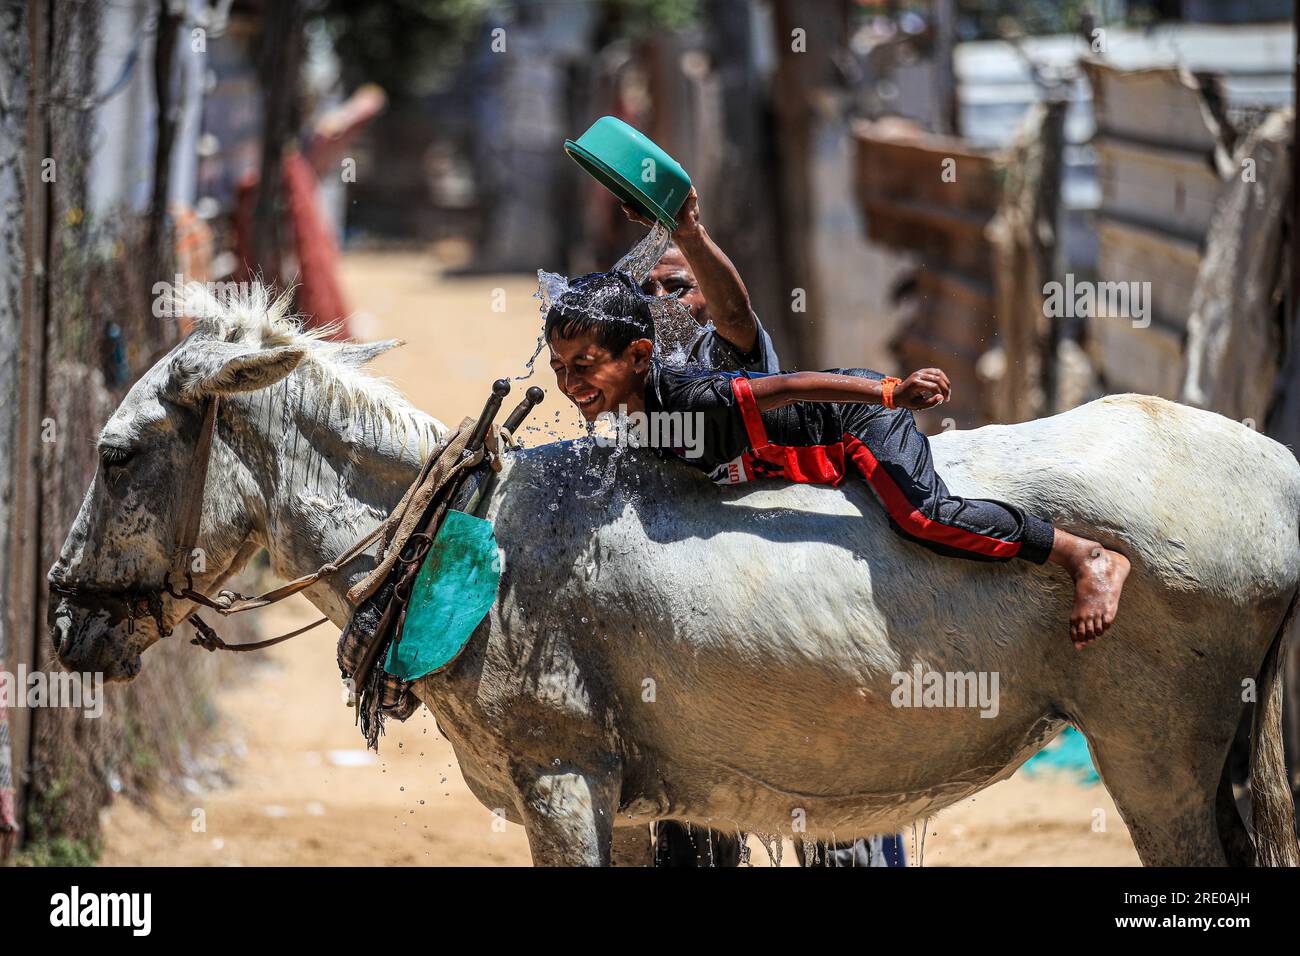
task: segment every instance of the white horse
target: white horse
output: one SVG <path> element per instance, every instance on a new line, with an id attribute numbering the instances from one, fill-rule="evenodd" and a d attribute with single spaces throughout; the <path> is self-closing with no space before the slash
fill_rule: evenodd
<path id="1" fill-rule="evenodd" d="M 1300 468 L 1287 448 L 1219 416 L 1144 396 L 1115 396 L 1036 423 L 940 435 L 934 441 L 935 464 L 955 493 L 989 495 L 1030 507 L 1129 556 L 1134 564 L 1117 625 L 1097 644 L 1077 652 L 1066 637 L 1071 583 L 1053 567 L 980 564 L 939 557 L 894 535 L 869 491 L 760 482 L 724 489 L 655 456 L 564 442 L 510 455 L 482 512 L 494 522 L 504 564 L 498 601 L 454 667 L 418 682 L 418 691 L 453 744 L 468 784 L 484 804 L 525 825 L 537 864 L 598 864 L 641 856 L 650 819 L 674 818 L 722 828 L 829 839 L 894 830 L 1004 779 L 1069 721 L 1081 729 L 1145 864 L 1291 863 L 1298 859 L 1281 750 L 1278 655 L 1300 582 Z M 444 429 L 358 368 L 386 346 L 331 346 L 304 336 L 277 308 L 254 302 L 214 314 L 136 384 L 101 433 L 101 465 L 50 576 L 60 586 L 157 592 L 167 569 L 174 522 L 206 395 L 223 396 L 202 514 L 200 589 L 210 593 L 261 546 L 278 574 L 293 578 L 336 556 L 391 509 Z M 65 666 L 130 680 L 159 631 L 62 598 L 50 608 L 54 643 Z M 1251 831 L 1238 817 L 1223 765 L 1245 701 L 1257 694 Z M 969 701 L 894 693 L 917 670 L 958 688 L 997 678 L 996 714 Z M 339 626 L 350 613 L 344 594 L 374 563 L 367 555 L 306 593 Z M 163 596 L 160 619 L 170 627 L 193 610 L 189 602 Z"/>

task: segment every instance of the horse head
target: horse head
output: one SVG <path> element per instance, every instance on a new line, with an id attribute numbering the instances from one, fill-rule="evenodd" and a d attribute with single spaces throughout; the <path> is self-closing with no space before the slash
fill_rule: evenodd
<path id="1" fill-rule="evenodd" d="M 286 502 L 307 484 L 340 478 L 349 463 L 365 459 L 357 445 L 383 443 L 355 425 L 369 407 L 356 394 L 368 391 L 369 406 L 404 403 L 378 380 L 357 371 L 366 361 L 397 343 L 361 345 L 326 342 L 321 334 L 304 332 L 288 314 L 285 297 L 272 301 L 258 288 L 223 300 L 192 291 L 185 295 L 185 313 L 195 319 L 194 330 L 135 383 L 98 435 L 99 465 L 48 579 L 51 592 L 48 618 L 53 646 L 62 664 L 71 670 L 101 672 L 106 680 L 130 680 L 139 673 L 142 653 L 196 609 L 172 584 L 173 552 L 188 503 L 199 497 L 200 529 L 184 571 L 190 588 L 209 594 L 263 546 L 275 551 L 277 535 L 304 537 L 292 524 L 298 515 Z M 203 448 L 204 417 L 213 399 L 220 399 L 209 451 Z M 194 489 L 191 468 L 203 453 L 209 455 L 205 485 Z M 421 438 L 441 439 L 446 428 L 422 415 Z M 327 494 L 332 502 L 346 496 L 345 482 L 334 481 Z M 323 548 L 329 536 L 318 527 L 311 536 Z M 410 464 L 418 465 L 418 450 L 410 451 Z"/>

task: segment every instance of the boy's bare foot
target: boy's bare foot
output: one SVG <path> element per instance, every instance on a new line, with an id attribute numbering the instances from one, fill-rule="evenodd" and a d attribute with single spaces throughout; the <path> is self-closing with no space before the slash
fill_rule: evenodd
<path id="1" fill-rule="evenodd" d="M 1122 589 L 1131 567 L 1129 560 L 1121 554 L 1104 548 L 1096 542 L 1057 529 L 1050 560 L 1066 569 L 1075 582 L 1075 600 L 1070 619 L 1070 636 L 1076 647 L 1081 648 L 1102 635 L 1115 620 Z"/>
<path id="2" fill-rule="evenodd" d="M 1072 571 L 1075 583 L 1075 600 L 1070 619 L 1070 632 L 1076 648 L 1081 648 L 1102 635 L 1115 620 L 1122 589 L 1131 567 L 1129 560 L 1120 554 L 1095 545 Z"/>

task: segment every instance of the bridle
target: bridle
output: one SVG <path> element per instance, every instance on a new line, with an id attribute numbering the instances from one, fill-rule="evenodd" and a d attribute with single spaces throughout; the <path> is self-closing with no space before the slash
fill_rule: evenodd
<path id="1" fill-rule="evenodd" d="M 195 590 L 191 566 L 199 533 L 204 495 L 220 403 L 218 394 L 206 399 L 202 425 L 182 490 L 182 511 L 175 525 L 171 564 L 159 588 L 116 589 L 49 581 L 49 590 L 84 608 L 107 611 L 113 624 L 126 619 L 129 633 L 133 633 L 136 620 L 153 619 L 161 637 L 168 637 L 174 630 L 164 622 L 163 595 L 207 608 L 225 616 L 262 608 L 278 602 L 314 584 L 359 557 L 381 534 L 385 526 L 382 522 L 336 558 L 308 574 L 259 595 L 249 596 L 227 589 L 219 590 L 215 598 Z M 272 646 L 311 630 L 328 621 L 328 617 L 271 639 L 241 644 L 228 644 L 193 610 L 177 623 L 191 622 L 199 634 L 190 642 L 207 650 L 250 651 Z"/>

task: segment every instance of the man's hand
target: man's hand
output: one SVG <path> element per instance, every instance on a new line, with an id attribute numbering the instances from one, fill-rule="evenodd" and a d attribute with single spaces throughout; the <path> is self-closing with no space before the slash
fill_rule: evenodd
<path id="1" fill-rule="evenodd" d="M 677 225 L 671 234 L 674 242 L 689 241 L 701 228 L 698 206 L 698 197 L 696 189 L 692 186 L 677 215 Z M 642 214 L 632 205 L 624 203 L 622 209 L 629 220 L 652 227 L 654 222 Z"/>
<path id="2" fill-rule="evenodd" d="M 677 226 L 672 233 L 673 240 L 679 243 L 687 241 L 701 230 L 697 190 L 692 186 L 679 211 L 676 218 Z"/>
<path id="3" fill-rule="evenodd" d="M 927 368 L 914 372 L 894 388 L 893 401 L 897 407 L 916 411 L 932 408 L 949 400 L 951 396 L 951 387 L 948 377 L 941 369 Z"/>

